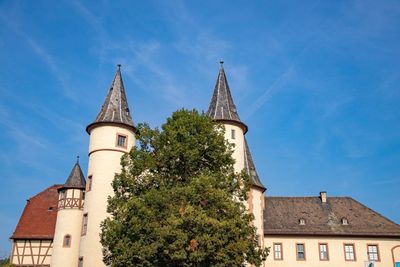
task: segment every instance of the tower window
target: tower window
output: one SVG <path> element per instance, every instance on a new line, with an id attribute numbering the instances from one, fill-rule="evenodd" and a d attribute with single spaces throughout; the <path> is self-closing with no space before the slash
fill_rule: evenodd
<path id="1" fill-rule="evenodd" d="M 235 130 L 233 129 L 231 129 L 231 139 L 235 139 Z"/>
<path id="2" fill-rule="evenodd" d="M 92 175 L 91 175 L 89 176 L 88 177 L 87 182 L 87 186 L 86 190 L 87 192 L 91 191 L 92 187 Z"/>
<path id="3" fill-rule="evenodd" d="M 69 235 L 65 235 L 63 241 L 63 247 L 65 247 L 69 248 L 71 245 L 71 236 Z"/>
<path id="4" fill-rule="evenodd" d="M 127 135 L 120 134 L 118 133 L 117 135 L 116 146 L 119 147 L 127 148 Z"/>
<path id="5" fill-rule="evenodd" d="M 83 267 L 83 257 L 79 257 L 78 267 Z"/>
<path id="6" fill-rule="evenodd" d="M 87 230 L 88 218 L 88 213 L 85 213 L 83 216 L 82 231 L 81 235 L 86 235 Z"/>

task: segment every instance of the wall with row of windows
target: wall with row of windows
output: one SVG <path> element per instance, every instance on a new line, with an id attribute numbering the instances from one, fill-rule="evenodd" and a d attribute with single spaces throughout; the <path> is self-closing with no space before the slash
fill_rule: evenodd
<path id="1" fill-rule="evenodd" d="M 265 266 L 286 266 L 290 267 L 295 266 L 299 267 L 302 266 L 313 267 L 330 266 L 334 267 L 341 266 L 363 266 L 368 262 L 375 262 L 375 267 L 387 267 L 394 266 L 394 256 L 393 251 L 396 247 L 400 247 L 400 240 L 384 238 L 371 239 L 353 238 L 319 237 L 286 237 L 276 236 L 274 237 L 265 237 L 264 242 L 265 246 L 270 248 L 270 253 L 267 259 Z"/>

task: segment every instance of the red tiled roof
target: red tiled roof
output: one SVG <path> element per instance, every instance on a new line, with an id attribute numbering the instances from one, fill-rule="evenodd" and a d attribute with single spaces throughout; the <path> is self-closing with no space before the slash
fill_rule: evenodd
<path id="1" fill-rule="evenodd" d="M 54 185 L 32 197 L 28 200 L 11 239 L 53 239 L 57 216 L 58 193 L 57 189 L 61 187 L 61 185 Z"/>

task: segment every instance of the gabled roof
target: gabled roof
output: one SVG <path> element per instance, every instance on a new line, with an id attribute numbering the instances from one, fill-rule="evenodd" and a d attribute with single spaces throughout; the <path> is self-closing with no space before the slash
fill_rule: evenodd
<path id="1" fill-rule="evenodd" d="M 86 182 L 78 160 L 77 161 L 72 170 L 70 174 L 62 188 L 73 188 L 84 189 L 86 184 Z"/>
<path id="2" fill-rule="evenodd" d="M 375 237 L 393 237 L 400 238 L 400 226 L 355 200 L 349 197 L 329 197 L 325 203 L 318 197 L 265 197 L 264 223 L 265 235 L 286 235 L 319 236 L 323 235 L 328 236 L 352 236 Z M 305 219 L 305 225 L 298 224 L 300 219 Z M 347 219 L 348 225 L 342 223 L 343 218 Z"/>
<path id="3" fill-rule="evenodd" d="M 127 100 L 123 83 L 120 67 L 119 64 L 113 81 L 109 91 L 106 97 L 101 109 L 94 122 L 87 126 L 86 131 L 87 129 L 88 134 L 92 128 L 97 124 L 112 123 L 120 124 L 128 127 L 134 129 L 134 125 L 131 117 Z"/>
<path id="4" fill-rule="evenodd" d="M 264 192 L 266 189 L 263 185 L 259 177 L 253 161 L 251 153 L 247 142 L 246 137 L 244 137 L 245 146 L 244 149 L 245 149 L 244 158 L 245 169 L 247 173 L 250 177 L 250 181 L 252 185 L 261 188 Z"/>
<path id="5" fill-rule="evenodd" d="M 228 83 L 223 66 L 223 61 L 220 61 L 221 65 L 216 83 L 211 101 L 207 112 L 206 113 L 208 116 L 217 121 L 228 121 L 236 123 L 243 127 L 245 133 L 247 131 L 247 127 L 240 119 L 235 105 L 232 97 Z"/>
<path id="6" fill-rule="evenodd" d="M 12 236 L 11 239 L 53 239 L 56 224 L 58 200 L 58 190 L 62 185 L 53 185 L 28 200 L 18 223 Z"/>

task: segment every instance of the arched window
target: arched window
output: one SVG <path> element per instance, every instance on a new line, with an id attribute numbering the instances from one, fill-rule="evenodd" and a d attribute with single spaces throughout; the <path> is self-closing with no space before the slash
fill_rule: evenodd
<path id="1" fill-rule="evenodd" d="M 71 245 L 71 235 L 67 234 L 69 235 L 65 235 L 63 241 L 63 247 L 68 247 L 68 249 Z"/>

